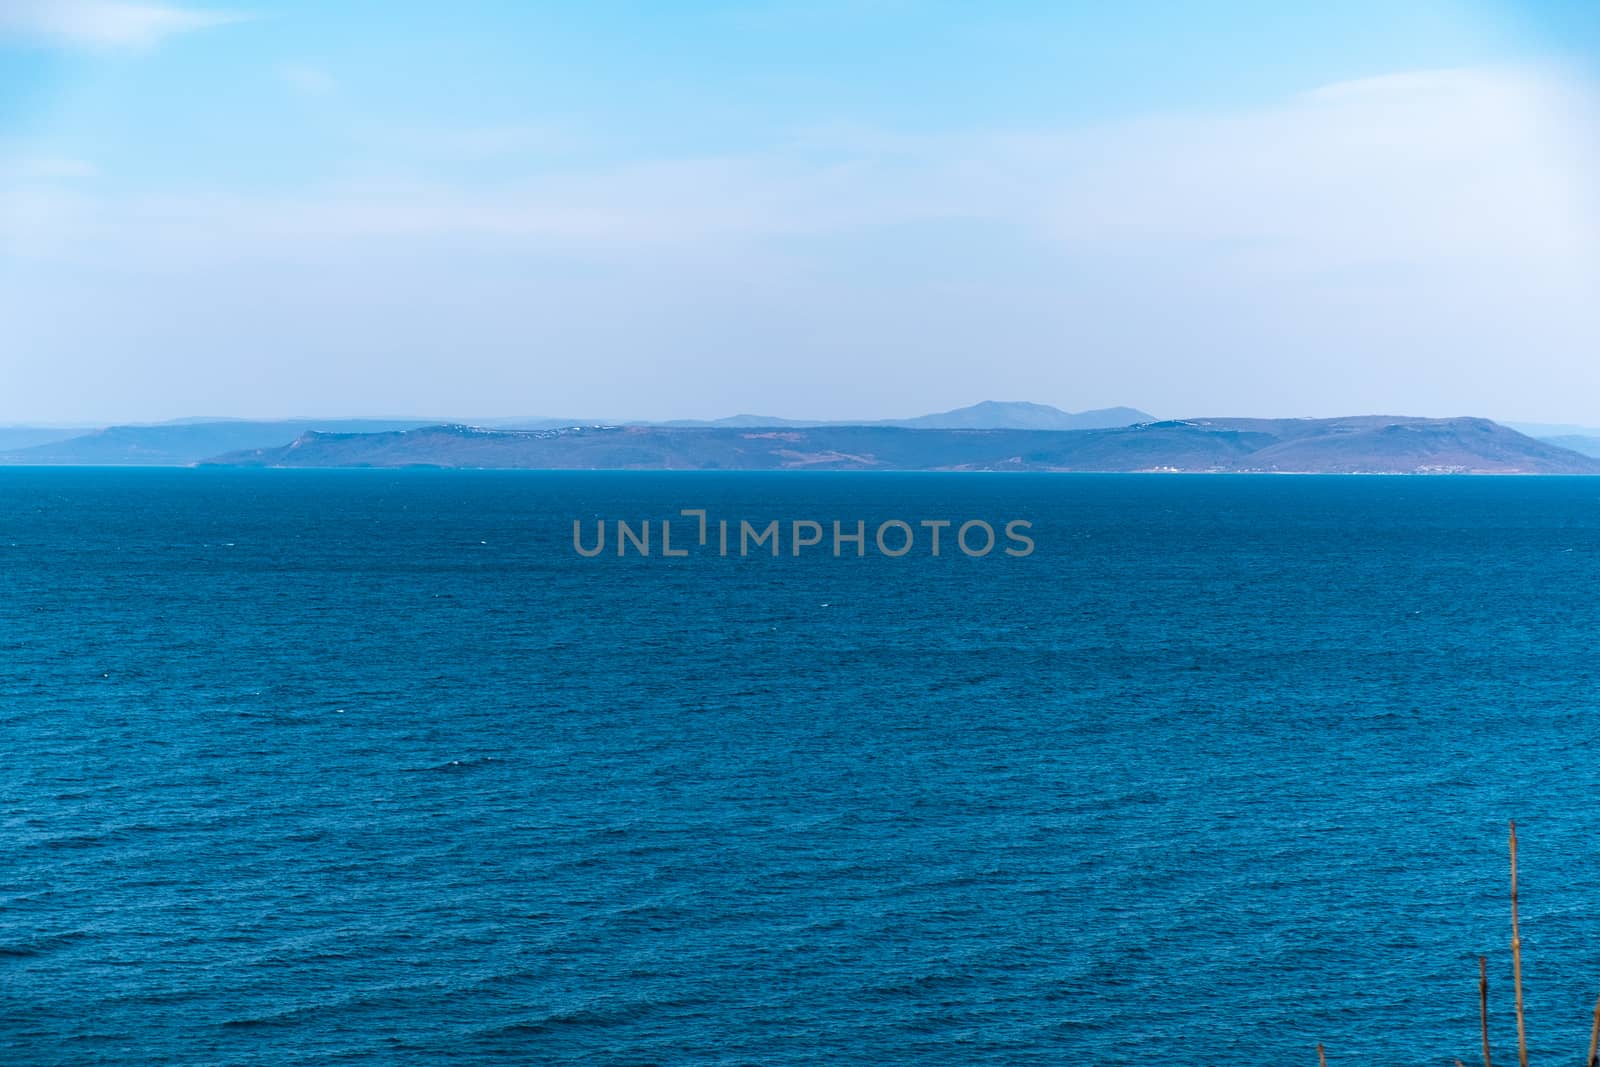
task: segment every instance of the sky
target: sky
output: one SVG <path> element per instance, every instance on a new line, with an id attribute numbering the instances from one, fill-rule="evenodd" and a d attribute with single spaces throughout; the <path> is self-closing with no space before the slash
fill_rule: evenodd
<path id="1" fill-rule="evenodd" d="M 1590 0 L 1348 0 L 1342 3 L 824 0 L 535 3 L 0 0 L 0 423 L 90 425 L 202 415 L 685 418 L 754 413 L 800 418 L 903 417 L 991 399 L 1036 401 L 1074 410 L 1129 404 L 1162 417 L 1408 414 L 1600 425 L 1600 5 Z"/>

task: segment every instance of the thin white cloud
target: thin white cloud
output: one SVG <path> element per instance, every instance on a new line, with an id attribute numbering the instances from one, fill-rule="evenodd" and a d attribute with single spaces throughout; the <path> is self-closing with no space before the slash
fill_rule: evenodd
<path id="1" fill-rule="evenodd" d="M 149 48 L 174 35 L 247 20 L 251 15 L 123 0 L 0 0 L 0 33 L 44 39 L 71 46 L 94 48 Z"/>
<path id="2" fill-rule="evenodd" d="M 325 70 L 305 64 L 293 63 L 281 66 L 278 70 L 278 74 L 282 81 L 298 93 L 314 96 L 330 93 L 337 88 L 337 80 Z"/>
<path id="3" fill-rule="evenodd" d="M 137 380 L 182 383 L 217 349 L 254 351 L 234 389 L 251 396 L 262 365 L 283 359 L 373 404 L 372 381 L 410 382 L 413 396 L 445 386 L 470 401 L 474 381 L 568 397 L 571 409 L 683 402 L 740 410 L 780 387 L 795 405 L 835 403 L 829 381 L 850 380 L 862 404 L 907 408 L 906 382 L 1075 399 L 1084 406 L 1131 402 L 1152 411 L 1335 414 L 1358 410 L 1509 414 L 1575 423 L 1600 389 L 1600 201 L 1596 87 L 1538 71 L 1483 69 L 1405 74 L 1334 86 L 1232 113 L 1168 115 L 1052 129 L 914 134 L 855 129 L 811 131 L 761 151 L 710 157 L 580 163 L 605 153 L 528 151 L 517 131 L 399 131 L 346 144 L 340 180 L 241 189 L 176 179 L 158 196 L 104 182 L 0 181 L 0 316 L 9 350 L 31 352 L 40 389 L 75 404 L 78 386 L 55 369 L 96 350 L 138 352 Z M 699 368 L 675 399 L 671 366 Z M 467 372 L 440 378 L 444 352 Z M 764 374 L 746 375 L 754 352 L 765 355 Z M 494 164 L 444 165 L 476 154 Z"/>
<path id="4" fill-rule="evenodd" d="M 1277 107 L 1243 114 L 1150 121 L 1083 138 L 1038 139 L 1015 150 L 1034 174 L 1055 165 L 1059 192 L 1051 193 L 1047 182 L 1033 186 L 1052 231 L 1067 240 L 1167 240 L 1253 243 L 1275 269 L 1367 262 L 1459 262 L 1462 257 L 1516 258 L 1561 255 L 1594 261 L 1598 200 L 1592 182 L 1600 161 L 1585 133 L 1600 116 L 1600 100 L 1593 92 L 1534 72 L 1487 69 L 1411 73 L 1344 83 L 1304 94 Z"/>
<path id="5" fill-rule="evenodd" d="M 368 150 L 378 154 L 403 159 L 413 158 L 435 162 L 470 163 L 524 157 L 561 155 L 583 145 L 586 139 L 561 126 L 520 124 L 490 125 L 422 126 L 405 123 L 366 126 L 355 135 Z"/>
<path id="6" fill-rule="evenodd" d="M 0 158 L 0 178 L 25 181 L 87 178 L 95 176 L 99 172 L 94 164 L 81 159 L 59 156 L 27 156 L 16 158 Z"/>
<path id="7" fill-rule="evenodd" d="M 1457 264 L 1464 259 L 1594 261 L 1600 230 L 1593 179 L 1600 162 L 1582 135 L 1600 113 L 1594 90 L 1524 71 L 1460 70 L 1401 74 L 1317 89 L 1271 107 L 1230 114 L 1165 116 L 1059 130 L 911 135 L 832 130 L 752 155 L 647 161 L 554 171 L 535 159 L 521 180 L 502 176 L 491 186 L 434 177 L 297 189 L 273 196 L 236 196 L 216 191 L 174 189 L 168 197 L 105 204 L 97 218 L 113 220 L 137 246 L 181 249 L 192 232 L 196 247 L 247 257 L 255 248 L 278 254 L 287 242 L 312 257 L 343 242 L 450 240 L 648 257 L 654 250 L 828 237 L 906 224 L 980 224 L 1069 249 L 1157 249 L 1193 260 L 1222 260 L 1251 271 L 1312 272 L 1368 263 Z M 462 131 L 437 148 L 452 156 L 481 157 L 539 141 L 529 130 Z M 48 243 L 53 228 L 13 218 L 36 238 Z"/>

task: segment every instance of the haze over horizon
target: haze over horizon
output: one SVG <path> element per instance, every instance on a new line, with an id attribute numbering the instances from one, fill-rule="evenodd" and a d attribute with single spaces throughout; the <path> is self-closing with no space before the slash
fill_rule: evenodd
<path id="1" fill-rule="evenodd" d="M 292 412 L 245 416 L 206 414 L 157 419 L 112 419 L 95 422 L 49 421 L 0 423 L 0 429 L 38 429 L 88 431 L 116 427 L 169 427 L 237 422 L 262 423 L 341 423 L 368 422 L 482 426 L 510 429 L 522 424 L 627 425 L 709 425 L 737 420 L 772 418 L 777 423 L 828 425 L 875 425 L 905 423 L 973 412 L 990 405 L 1041 407 L 1069 416 L 1128 410 L 1147 416 L 1146 422 L 1163 422 L 1212 419 L 1309 420 L 1371 416 L 1405 418 L 1484 418 L 1529 433 L 1600 433 L 1600 426 L 1502 418 L 1480 412 L 1457 412 L 1440 415 L 1391 411 L 1345 412 L 1335 416 L 1293 414 L 1285 415 L 1188 411 L 1180 414 L 1150 412 L 1135 405 L 1116 405 L 1111 408 L 1071 410 L 1038 402 L 984 400 L 938 412 L 901 412 L 837 418 L 814 418 L 804 413 L 780 415 L 770 412 L 731 412 L 718 414 L 672 415 L 656 418 L 607 412 L 551 413 L 547 412 L 497 413 L 358 411 L 320 415 Z M 979 421 L 978 426 L 1016 425 L 1016 420 L 1000 414 L 992 423 Z"/>
<path id="2" fill-rule="evenodd" d="M 1600 423 L 1600 8 L 1588 3 L 1430 0 L 1398 7 L 1369 0 L 1320 11 L 1240 2 L 1202 11 L 1146 2 L 1092 9 L 1007 1 L 977 9 L 923 2 L 624 5 L 558 11 L 492 3 L 469 13 L 421 3 L 331 8 L 309 2 L 129 3 L 113 0 L 0 1 L 0 424 L 100 425 L 191 417 L 279 418 L 408 413 L 495 417 L 886 419 L 949 410 L 992 396 L 1079 410 L 1129 405 L 1163 416 L 1479 415 L 1505 422 Z"/>

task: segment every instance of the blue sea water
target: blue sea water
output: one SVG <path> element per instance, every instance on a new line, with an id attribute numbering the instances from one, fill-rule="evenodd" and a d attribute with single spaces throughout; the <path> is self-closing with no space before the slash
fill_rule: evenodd
<path id="1" fill-rule="evenodd" d="M 441 1063 L 811 1064 L 1262 1064 L 1328 1063 L 1430 1065 L 1477 1057 L 1476 955 L 1488 954 L 1497 1056 L 1513 1054 L 1505 820 L 1519 819 L 1528 1028 L 1535 1060 L 1580 1062 L 1600 976 L 1600 656 L 1600 480 L 9 469 L 0 472 L 0 1063 L 278 1065 Z M 667 518 L 695 506 L 734 520 L 1028 519 L 1037 548 L 1027 557 L 788 555 L 584 558 L 572 551 L 572 520 Z"/>

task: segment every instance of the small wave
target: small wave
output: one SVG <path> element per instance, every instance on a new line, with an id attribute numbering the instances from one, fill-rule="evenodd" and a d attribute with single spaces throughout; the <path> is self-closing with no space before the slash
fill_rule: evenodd
<path id="1" fill-rule="evenodd" d="M 507 757 L 495 756 L 482 756 L 459 759 L 454 759 L 426 767 L 410 768 L 413 773 L 435 772 L 450 773 L 458 773 L 482 768 L 508 762 Z"/>
<path id="2" fill-rule="evenodd" d="M 674 1004 L 645 1001 L 636 1001 L 612 1005 L 592 1005 L 551 1011 L 545 1015 L 514 1020 L 507 1023 L 480 1031 L 481 1035 L 490 1038 L 509 1036 L 550 1034 L 557 1031 L 605 1028 L 636 1021 L 652 1011 Z"/>
<path id="3" fill-rule="evenodd" d="M 36 843 L 46 849 L 72 850 L 89 849 L 125 842 L 138 835 L 159 832 L 168 827 L 140 823 L 106 828 L 102 830 L 68 834 L 43 838 Z"/>
<path id="4" fill-rule="evenodd" d="M 35 958 L 44 956 L 78 942 L 85 940 L 89 935 L 81 930 L 39 937 L 28 941 L 16 942 L 0 942 L 0 958 Z"/>
<path id="5" fill-rule="evenodd" d="M 295 1012 L 289 1012 L 279 1015 L 274 1015 L 229 1019 L 222 1021 L 220 1025 L 226 1029 L 246 1029 L 276 1027 L 293 1025 Z"/>

